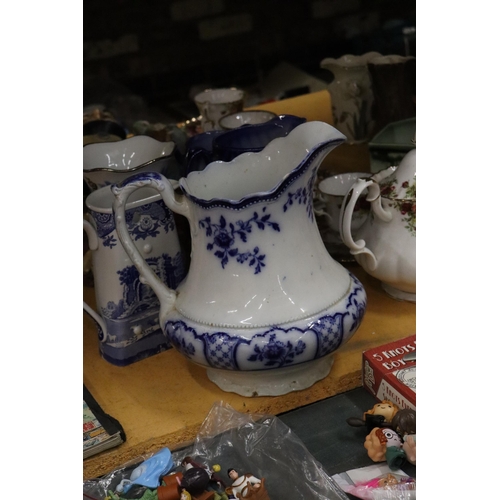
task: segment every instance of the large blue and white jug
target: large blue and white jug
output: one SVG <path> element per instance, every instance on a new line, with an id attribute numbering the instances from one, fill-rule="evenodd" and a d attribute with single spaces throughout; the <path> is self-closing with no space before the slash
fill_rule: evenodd
<path id="1" fill-rule="evenodd" d="M 360 282 L 329 255 L 320 236 L 313 210 L 313 187 L 319 165 L 330 151 L 345 140 L 345 135 L 324 122 L 309 122 L 298 126 L 287 136 L 273 140 L 260 152 L 243 154 L 229 162 L 212 162 L 202 171 L 193 172 L 179 181 L 183 195 L 176 194 L 170 182 L 159 173 L 138 174 L 111 188 L 116 197 L 113 207 L 118 236 L 144 282 L 149 284 L 160 299 L 160 325 L 174 347 L 193 362 L 206 367 L 208 377 L 222 389 L 245 395 L 278 395 L 305 388 L 328 375 L 333 362 L 331 354 L 347 341 L 359 327 L 366 308 L 366 294 Z M 130 194 L 144 185 L 155 188 L 171 210 L 186 217 L 189 221 L 192 245 L 190 268 L 185 280 L 174 290 L 161 282 L 137 250 L 126 225 L 125 205 Z"/>

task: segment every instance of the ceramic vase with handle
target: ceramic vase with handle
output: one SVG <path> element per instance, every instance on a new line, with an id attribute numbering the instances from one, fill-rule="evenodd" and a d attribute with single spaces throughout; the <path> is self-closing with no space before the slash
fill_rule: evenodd
<path id="1" fill-rule="evenodd" d="M 113 196 L 109 185 L 91 193 L 85 201 L 89 211 L 82 224 L 88 237 L 91 253 L 97 311 L 84 302 L 84 309 L 95 321 L 98 329 L 99 345 L 102 357 L 115 365 L 123 366 L 142 359 L 171 347 L 161 330 L 158 320 L 159 299 L 151 288 L 141 282 L 139 273 L 129 258 L 117 236 L 112 208 Z M 158 193 L 149 187 L 135 192 L 127 205 L 125 216 L 126 225 L 140 253 L 154 272 L 158 280 L 175 289 L 186 274 L 185 258 L 182 254 L 173 214 L 165 205 Z"/>
<path id="2" fill-rule="evenodd" d="M 164 176 L 154 173 L 140 174 L 113 188 L 116 198 L 113 207 L 118 236 L 144 282 L 151 286 L 160 299 L 160 325 L 176 349 L 194 363 L 206 367 L 208 377 L 224 390 L 246 395 L 277 395 L 308 387 L 328 374 L 333 362 L 332 354 L 351 338 L 359 326 L 366 308 L 366 294 L 359 280 L 331 257 L 324 246 L 316 224 L 312 202 L 317 169 L 326 155 L 345 140 L 345 136 L 325 122 L 309 122 L 298 126 L 285 137 L 273 140 L 261 152 L 243 154 L 228 162 L 213 162 L 202 171 L 193 172 L 179 181 L 183 196 L 176 196 L 171 184 Z M 141 255 L 126 226 L 125 205 L 129 196 L 144 185 L 157 189 L 168 208 L 188 218 L 191 232 L 192 248 L 190 268 L 186 278 L 175 291 L 161 282 Z"/>

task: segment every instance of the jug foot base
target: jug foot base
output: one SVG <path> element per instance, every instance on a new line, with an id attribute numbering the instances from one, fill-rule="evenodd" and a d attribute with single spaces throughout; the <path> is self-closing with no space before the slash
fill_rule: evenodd
<path id="1" fill-rule="evenodd" d="M 413 293 L 402 291 L 384 283 L 382 283 L 382 287 L 387 294 L 393 298 L 398 300 L 407 301 L 411 302 L 416 303 L 416 293 Z"/>
<path id="2" fill-rule="evenodd" d="M 284 368 L 255 371 L 231 371 L 211 368 L 207 368 L 207 374 L 210 380 L 216 384 L 223 391 L 236 393 L 240 395 L 249 397 L 256 396 L 277 396 L 308 388 L 318 381 L 324 378 L 330 373 L 333 363 L 333 355 L 328 355 L 323 358 Z"/>

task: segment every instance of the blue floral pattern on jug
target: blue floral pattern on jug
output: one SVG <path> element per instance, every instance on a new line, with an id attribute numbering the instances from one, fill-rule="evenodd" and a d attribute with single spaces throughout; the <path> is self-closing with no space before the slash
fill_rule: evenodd
<path id="1" fill-rule="evenodd" d="M 300 341 L 294 346 L 290 341 L 284 342 L 277 339 L 277 333 L 272 333 L 269 338 L 269 343 L 261 347 L 259 344 L 254 346 L 254 354 L 249 357 L 247 361 L 258 361 L 263 362 L 264 366 L 271 367 L 281 367 L 289 363 L 293 363 L 295 356 L 303 353 L 306 348 L 306 342 Z"/>
<path id="2" fill-rule="evenodd" d="M 310 220 L 314 222 L 313 209 L 313 187 L 315 176 L 312 176 L 309 180 L 306 187 L 299 188 L 294 192 L 287 192 L 288 198 L 283 208 L 283 211 L 286 212 L 289 207 L 293 205 L 294 201 L 297 201 L 299 205 L 302 204 L 306 205 L 307 209 L 307 213 Z"/>
<path id="3" fill-rule="evenodd" d="M 207 237 L 213 237 L 213 241 L 207 244 L 207 250 L 211 251 L 214 250 L 214 255 L 220 259 L 222 268 L 229 262 L 229 258 L 235 258 L 238 263 L 242 264 L 248 261 L 248 265 L 254 268 L 254 274 L 258 274 L 265 265 L 264 260 L 266 255 L 260 253 L 259 247 L 254 247 L 253 250 L 241 251 L 235 245 L 238 237 L 241 242 L 246 243 L 254 225 L 261 230 L 265 230 L 266 226 L 271 228 L 276 231 L 280 232 L 280 227 L 278 223 L 270 221 L 270 214 L 264 214 L 266 207 L 262 209 L 263 214 L 259 217 L 258 213 L 254 212 L 252 217 L 247 221 L 239 220 L 234 223 L 230 222 L 228 223 L 224 217 L 220 216 L 219 223 L 213 223 L 210 216 L 199 221 L 200 228 L 204 229 Z"/>
<path id="4" fill-rule="evenodd" d="M 295 365 L 309 360 L 308 356 L 314 360 L 329 354 L 339 348 L 347 336 L 348 339 L 357 328 L 366 310 L 366 297 L 362 285 L 354 275 L 350 274 L 354 286 L 350 294 L 343 301 L 343 311 L 323 315 L 308 324 L 303 329 L 296 327 L 287 329 L 275 326 L 265 328 L 261 333 L 252 333 L 250 341 L 243 337 L 234 337 L 223 332 L 198 332 L 181 320 L 166 321 L 165 329 L 171 342 L 180 352 L 193 361 L 202 362 L 213 368 L 233 370 L 242 370 L 237 353 L 251 347 L 251 353 L 244 362 L 256 365 L 253 369 L 267 369 Z M 304 335 L 303 339 L 296 340 L 297 336 Z M 294 340 L 290 341 L 287 336 L 294 336 Z M 311 356 L 311 348 L 314 352 Z"/>
<path id="5" fill-rule="evenodd" d="M 123 319 L 128 318 L 142 311 L 159 306 L 159 301 L 156 295 L 150 287 L 141 283 L 139 273 L 136 267 L 133 265 L 118 271 L 119 279 L 123 289 L 123 298 L 117 303 L 109 301 L 106 308 L 101 308 L 102 317 L 109 319 Z M 165 253 L 158 257 L 153 257 L 146 260 L 160 280 L 165 283 L 170 287 L 175 289 L 186 274 L 184 263 L 181 253 L 179 251 L 174 258 Z"/>
<path id="6" fill-rule="evenodd" d="M 175 229 L 175 223 L 173 215 L 171 211 L 167 209 L 163 201 L 160 201 L 127 210 L 125 215 L 128 228 L 136 241 L 156 236 L 160 233 L 159 229 L 163 228 L 166 233 Z M 114 215 L 105 213 L 96 212 L 91 210 L 90 213 L 96 223 L 96 230 L 98 235 L 103 241 L 105 247 L 113 248 L 118 242 L 113 233 L 115 226 Z"/>

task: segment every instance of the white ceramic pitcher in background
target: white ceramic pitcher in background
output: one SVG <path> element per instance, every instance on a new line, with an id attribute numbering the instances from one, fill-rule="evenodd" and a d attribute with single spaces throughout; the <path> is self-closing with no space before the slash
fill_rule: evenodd
<path id="1" fill-rule="evenodd" d="M 173 345 L 190 360 L 207 368 L 208 377 L 224 390 L 246 395 L 278 395 L 308 387 L 328 374 L 334 361 L 331 354 L 343 345 L 357 330 L 366 309 L 366 294 L 359 280 L 331 257 L 325 248 L 315 221 L 312 199 L 317 170 L 324 157 L 346 137 L 337 130 L 324 122 L 307 122 L 293 129 L 288 136 L 271 141 L 260 153 L 243 153 L 230 162 L 214 162 L 180 180 L 183 196 L 176 196 L 170 182 L 158 173 L 139 174 L 112 188 L 117 198 L 113 206 L 118 236 L 145 283 L 151 286 L 160 299 L 160 324 Z M 142 185 L 156 188 L 170 209 L 186 217 L 190 225 L 192 248 L 190 268 L 186 278 L 175 291 L 163 284 L 151 270 L 131 239 L 125 220 L 125 204 L 129 196 Z"/>
<path id="2" fill-rule="evenodd" d="M 335 126 L 346 135 L 348 143 L 354 144 L 364 142 L 371 138 L 374 126 L 372 114 L 373 95 L 368 65 L 371 60 L 382 55 L 377 52 L 369 52 L 359 56 L 348 54 L 338 58 L 325 58 L 320 63 L 321 68 L 327 69 L 333 73 L 334 77 L 333 81 L 327 86 L 331 97 L 332 111 Z"/>
<path id="3" fill-rule="evenodd" d="M 201 125 L 204 132 L 214 130 L 221 130 L 222 126 L 219 124 L 219 120 L 225 116 L 243 110 L 245 95 L 245 91 L 235 88 L 220 88 L 218 89 L 207 89 L 195 96 L 194 100 L 201 115 Z"/>

